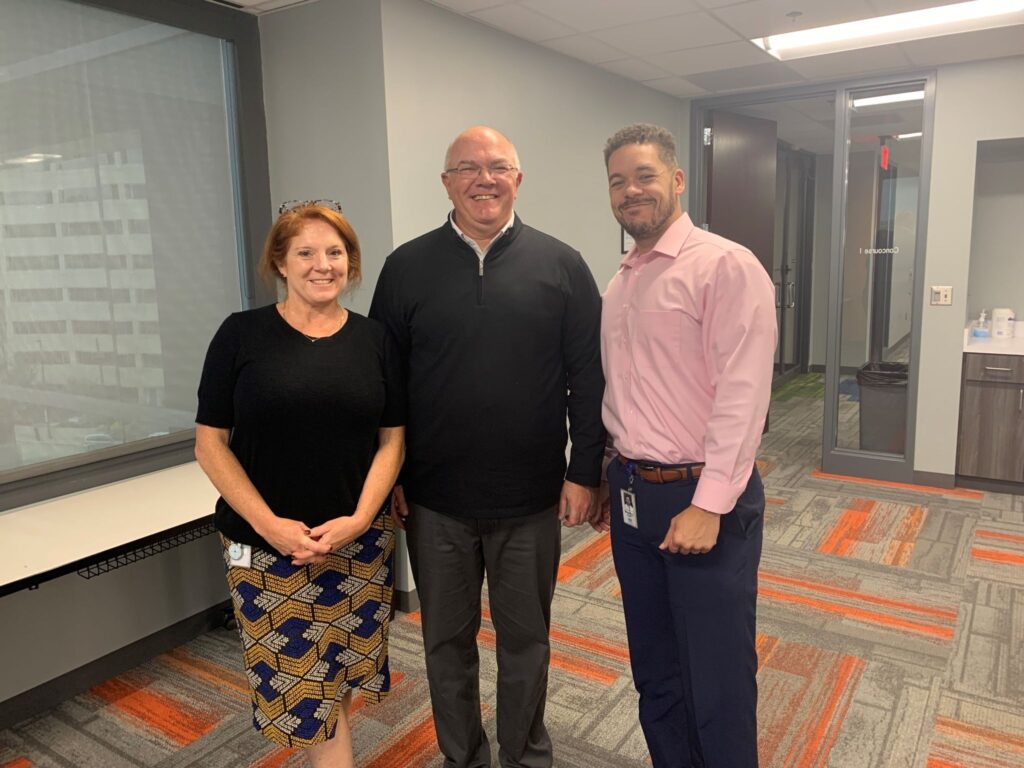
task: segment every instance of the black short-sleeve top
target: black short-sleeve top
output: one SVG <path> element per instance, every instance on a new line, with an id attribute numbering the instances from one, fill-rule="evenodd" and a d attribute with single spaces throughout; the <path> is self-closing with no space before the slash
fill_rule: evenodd
<path id="1" fill-rule="evenodd" d="M 313 342 L 285 322 L 274 305 L 231 314 L 220 327 L 209 346 L 199 387 L 197 423 L 231 430 L 229 446 L 270 509 L 280 517 L 299 520 L 312 527 L 340 516 L 352 515 L 377 447 L 377 429 L 404 425 L 405 400 L 399 365 L 382 325 L 349 310 L 347 322 L 336 334 Z M 273 550 L 222 497 L 216 503 L 215 525 L 228 539 Z"/>

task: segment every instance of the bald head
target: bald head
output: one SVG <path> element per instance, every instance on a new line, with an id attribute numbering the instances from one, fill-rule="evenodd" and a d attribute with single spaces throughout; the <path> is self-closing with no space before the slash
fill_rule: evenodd
<path id="1" fill-rule="evenodd" d="M 514 146 L 508 138 L 498 131 L 488 126 L 479 125 L 469 128 L 460 133 L 448 147 L 445 157 L 444 169 L 453 168 L 459 161 L 459 156 L 463 151 L 483 146 L 505 156 L 516 168 L 520 167 L 518 155 Z"/>

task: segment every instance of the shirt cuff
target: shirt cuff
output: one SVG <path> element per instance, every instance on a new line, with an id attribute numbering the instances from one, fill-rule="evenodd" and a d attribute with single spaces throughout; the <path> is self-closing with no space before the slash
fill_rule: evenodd
<path id="1" fill-rule="evenodd" d="M 742 490 L 737 491 L 731 484 L 719 481 L 702 474 L 698 480 L 697 486 L 691 504 L 705 510 L 721 515 L 732 511 Z"/>

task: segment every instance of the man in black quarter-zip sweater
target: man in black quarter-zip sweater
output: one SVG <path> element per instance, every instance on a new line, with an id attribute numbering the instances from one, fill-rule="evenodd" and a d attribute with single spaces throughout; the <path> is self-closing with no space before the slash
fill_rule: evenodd
<path id="1" fill-rule="evenodd" d="M 443 226 L 401 246 L 386 260 L 369 313 L 387 327 L 400 351 L 408 386 L 407 456 L 393 505 L 396 522 L 405 528 L 421 608 L 427 671 L 436 731 L 446 768 L 491 768 L 491 749 L 481 724 L 476 636 L 481 622 L 481 587 L 486 573 L 497 648 L 499 764 L 504 768 L 549 768 L 552 764 L 552 746 L 544 722 L 549 646 L 550 610 L 560 554 L 559 520 L 568 527 L 586 521 L 599 483 L 605 434 L 601 422 L 602 376 L 599 343 L 600 297 L 592 275 L 578 251 L 524 224 L 512 209 L 522 177 L 515 147 L 496 130 L 478 125 L 461 133 L 448 149 L 441 178 L 454 209 Z M 567 415 L 573 449 L 566 465 Z"/>

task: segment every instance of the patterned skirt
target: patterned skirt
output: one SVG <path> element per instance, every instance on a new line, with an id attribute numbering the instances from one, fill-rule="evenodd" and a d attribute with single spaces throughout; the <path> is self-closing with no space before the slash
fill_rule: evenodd
<path id="1" fill-rule="evenodd" d="M 297 567 L 276 553 L 253 547 L 251 567 L 227 566 L 227 578 L 243 646 L 245 667 L 252 690 L 254 725 L 268 740 L 286 747 L 309 747 L 334 737 L 340 700 L 349 690 L 358 688 L 365 700 L 379 702 L 390 690 L 387 644 L 393 592 L 394 527 L 389 515 L 381 512 L 366 533 L 326 559 L 326 563 Z M 227 565 L 229 558 L 225 541 L 224 558 Z"/>

